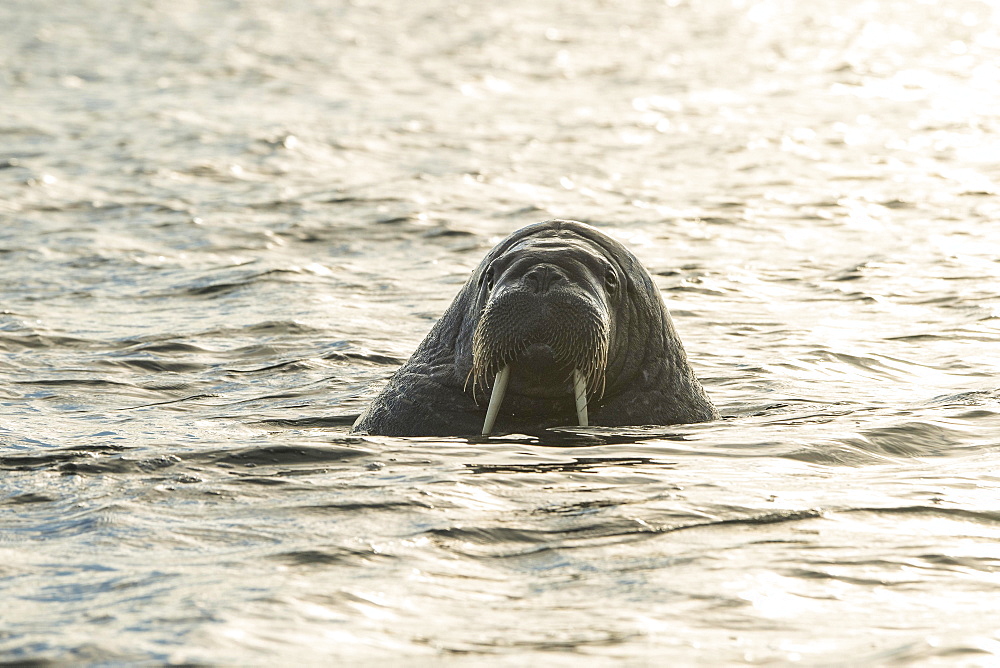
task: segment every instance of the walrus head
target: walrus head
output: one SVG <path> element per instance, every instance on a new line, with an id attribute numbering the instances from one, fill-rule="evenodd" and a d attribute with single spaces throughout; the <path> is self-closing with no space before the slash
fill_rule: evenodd
<path id="1" fill-rule="evenodd" d="M 489 434 L 508 390 L 522 399 L 549 400 L 574 396 L 578 423 L 588 425 L 588 400 L 600 398 L 605 388 L 610 349 L 614 340 L 616 299 L 623 283 L 622 269 L 599 246 L 569 226 L 552 225 L 563 221 L 550 221 L 548 230 L 516 240 L 490 260 L 478 277 L 481 310 L 472 338 L 472 365 L 469 375 L 473 392 L 494 382 L 482 433 Z"/>
<path id="2" fill-rule="evenodd" d="M 551 220 L 523 227 L 499 242 L 474 270 L 449 307 L 407 361 L 394 375 L 353 425 L 356 433 L 407 436 L 489 434 L 498 420 L 502 428 L 525 431 L 569 424 L 575 412 L 577 424 L 608 426 L 702 422 L 719 416 L 691 367 L 662 298 L 651 276 L 623 245 L 594 227 L 577 221 Z M 490 397 L 485 416 L 480 398 Z"/>

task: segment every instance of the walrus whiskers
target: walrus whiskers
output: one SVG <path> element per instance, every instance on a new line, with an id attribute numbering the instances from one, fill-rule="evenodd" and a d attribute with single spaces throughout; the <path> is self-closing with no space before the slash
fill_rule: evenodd
<path id="1" fill-rule="evenodd" d="M 491 432 L 495 423 L 502 401 L 505 395 L 510 373 L 510 366 L 506 365 L 497 373 L 484 424 L 482 434 L 487 437 Z"/>

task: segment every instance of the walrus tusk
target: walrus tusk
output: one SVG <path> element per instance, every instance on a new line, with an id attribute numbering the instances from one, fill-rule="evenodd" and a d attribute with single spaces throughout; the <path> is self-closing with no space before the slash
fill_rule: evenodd
<path id="1" fill-rule="evenodd" d="M 587 394 L 584 376 L 578 368 L 574 368 L 573 374 L 574 382 L 574 389 L 576 408 L 578 418 L 579 426 L 588 426 Z"/>
<path id="2" fill-rule="evenodd" d="M 497 374 L 494 384 L 482 432 L 483 436 L 488 436 L 491 432 L 495 423 L 499 410 L 501 404 L 505 394 L 510 372 L 510 368 L 507 364 Z"/>

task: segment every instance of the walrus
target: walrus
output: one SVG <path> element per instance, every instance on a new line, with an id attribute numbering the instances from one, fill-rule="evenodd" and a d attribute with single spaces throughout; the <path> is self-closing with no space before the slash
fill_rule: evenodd
<path id="1" fill-rule="evenodd" d="M 470 436 L 497 432 L 533 434 L 554 426 L 609 426 L 665 425 L 704 422 L 719 416 L 693 371 L 659 291 L 636 257 L 623 245 L 588 224 L 567 220 L 551 220 L 523 227 L 503 240 L 487 254 L 448 308 L 410 358 L 393 376 L 353 425 L 354 433 L 396 436 Z"/>

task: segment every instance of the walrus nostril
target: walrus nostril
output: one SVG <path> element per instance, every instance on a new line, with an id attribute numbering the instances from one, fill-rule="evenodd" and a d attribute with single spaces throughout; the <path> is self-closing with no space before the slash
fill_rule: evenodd
<path id="1" fill-rule="evenodd" d="M 535 266 L 523 275 L 522 282 L 535 293 L 542 293 L 547 292 L 552 285 L 566 280 L 565 276 L 561 270 L 551 265 L 544 264 Z"/>

